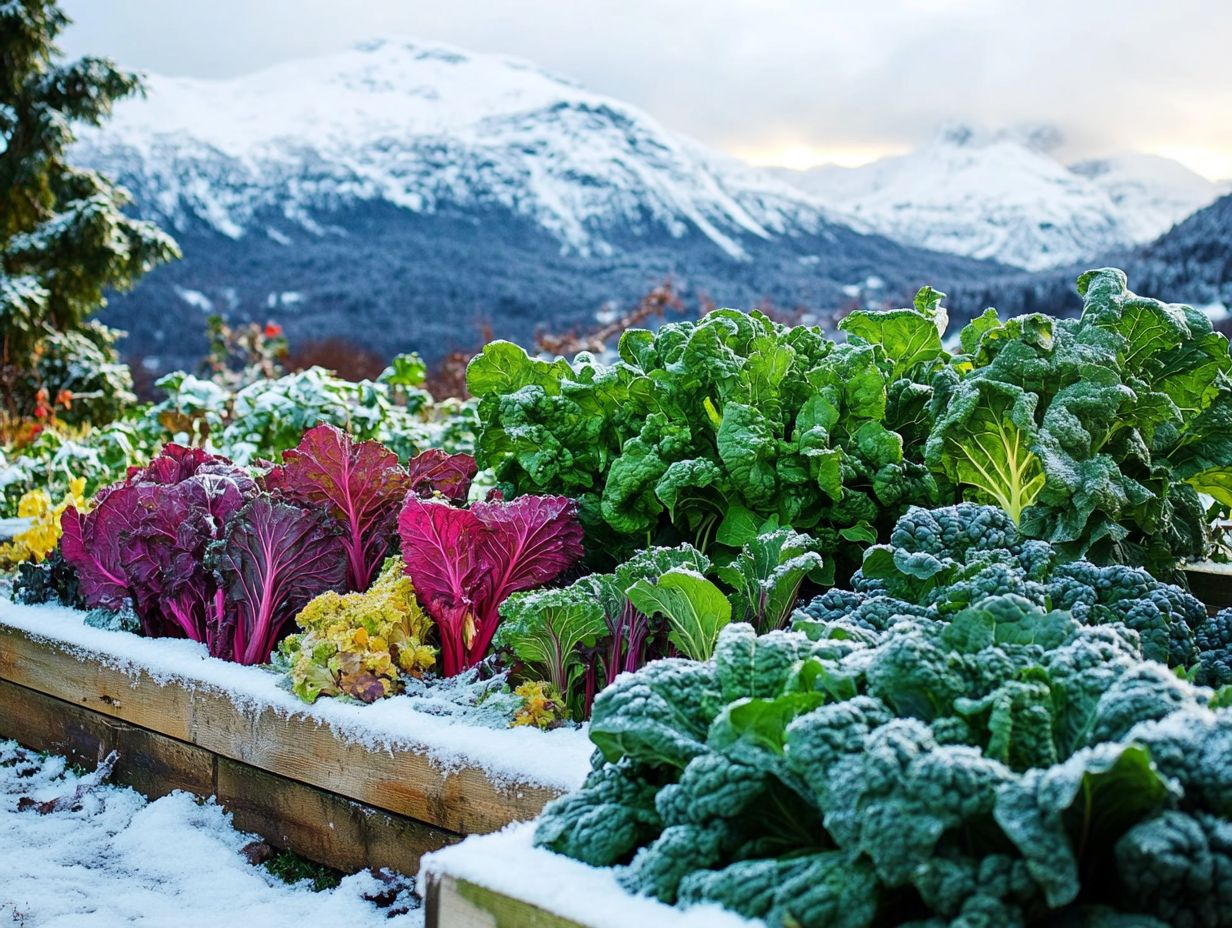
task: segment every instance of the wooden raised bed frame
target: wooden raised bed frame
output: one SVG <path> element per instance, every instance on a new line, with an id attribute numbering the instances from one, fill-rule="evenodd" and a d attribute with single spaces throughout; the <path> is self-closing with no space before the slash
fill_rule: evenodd
<path id="1" fill-rule="evenodd" d="M 344 871 L 383 866 L 405 873 L 416 873 L 420 856 L 472 834 L 497 830 L 510 822 L 533 818 L 558 791 L 531 784 L 497 785 L 479 768 L 444 771 L 425 754 L 407 750 L 373 750 L 338 737 L 327 725 L 308 715 L 284 715 L 271 706 L 243 708 L 219 690 L 176 680 L 160 682 L 143 670 L 121 670 L 105 662 L 113 657 L 39 638 L 0 622 L 0 735 L 92 769 L 111 749 L 121 754 L 111 779 L 155 798 L 177 789 L 216 798 L 233 815 L 236 827 L 262 836 L 267 842 Z"/>
<path id="2" fill-rule="evenodd" d="M 1206 604 L 1209 611 L 1213 613 L 1232 606 L 1232 565 L 1207 561 L 1185 566 L 1184 572 L 1192 594 Z"/>
<path id="3" fill-rule="evenodd" d="M 587 928 L 587 926 L 526 901 L 499 892 L 462 878 L 445 874 L 429 878 L 425 896 L 425 928 Z"/>

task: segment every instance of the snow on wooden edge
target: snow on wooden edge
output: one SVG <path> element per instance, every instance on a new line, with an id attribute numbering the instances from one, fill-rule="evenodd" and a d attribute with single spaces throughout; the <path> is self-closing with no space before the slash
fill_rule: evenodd
<path id="1" fill-rule="evenodd" d="M 473 836 L 422 858 L 416 890 L 423 894 L 431 880 L 447 875 L 523 901 L 591 928 L 687 928 L 765 928 L 762 921 L 745 919 L 710 903 L 688 909 L 673 908 L 649 897 L 631 895 L 618 883 L 613 869 L 596 868 L 533 845 L 534 822 L 516 823 L 489 835 Z"/>
<path id="2" fill-rule="evenodd" d="M 589 770 L 592 750 L 585 727 L 544 732 L 528 728 L 492 729 L 416 710 L 414 697 L 395 696 L 367 706 L 324 698 L 309 706 L 279 686 L 276 676 L 260 668 L 243 666 L 208 656 L 202 644 L 182 639 L 151 639 L 125 632 L 97 629 L 84 624 L 82 612 L 56 605 L 21 605 L 0 597 L 0 623 L 57 646 L 83 660 L 95 661 L 136 678 L 142 671 L 160 683 L 173 681 L 189 689 L 204 689 L 224 694 L 241 709 L 270 708 L 285 717 L 306 717 L 328 726 L 339 739 L 360 744 L 370 750 L 414 750 L 425 754 L 446 772 L 463 767 L 480 768 L 497 785 L 527 784 L 568 791 L 579 787 Z"/>

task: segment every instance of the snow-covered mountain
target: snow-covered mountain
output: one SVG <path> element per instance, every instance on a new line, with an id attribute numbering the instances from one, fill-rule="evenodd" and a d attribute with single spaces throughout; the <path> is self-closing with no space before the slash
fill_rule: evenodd
<path id="1" fill-rule="evenodd" d="M 984 132 L 959 124 L 945 128 L 929 143 L 905 155 L 885 158 L 861 167 L 845 168 L 831 165 L 803 172 L 778 172 L 783 177 L 864 228 L 922 247 L 999 261 L 1033 270 L 1066 264 L 1153 239 L 1190 214 L 1213 201 L 1221 192 L 1218 186 L 1170 159 L 1133 153 L 1066 166 L 1050 154 L 1058 138 L 1046 129 Z"/>
<path id="2" fill-rule="evenodd" d="M 744 237 L 767 239 L 790 230 L 815 232 L 827 224 L 826 212 L 785 182 L 722 159 L 667 131 L 642 111 L 587 90 L 520 60 L 405 39 L 381 39 L 329 57 L 294 61 L 232 80 L 216 81 L 151 77 L 147 99 L 122 103 L 105 129 L 82 136 L 79 155 L 93 165 L 143 172 L 142 183 L 160 212 L 181 227 L 200 219 L 231 238 L 268 234 L 272 209 L 275 237 L 293 227 L 320 233 L 310 215 L 323 206 L 350 201 L 381 201 L 422 215 L 457 207 L 502 207 L 535 222 L 558 238 L 565 249 L 581 255 L 606 254 L 630 227 L 654 227 L 676 238 L 698 231 L 731 257 L 745 258 Z"/>
<path id="3" fill-rule="evenodd" d="M 724 304 L 748 306 L 765 296 L 782 305 L 834 308 L 873 273 L 885 281 L 887 298 L 902 299 L 923 281 L 945 286 L 986 273 L 990 266 L 953 256 L 934 254 L 850 229 L 815 198 L 770 173 L 726 157 L 668 130 L 635 107 L 587 90 L 524 61 L 409 38 L 381 39 L 326 57 L 288 62 L 253 74 L 223 81 L 148 77 L 146 98 L 122 102 L 104 128 L 81 134 L 76 160 L 116 176 L 133 192 L 138 211 L 173 227 L 186 258 L 154 273 L 134 294 L 115 298 L 105 319 L 131 332 L 130 351 L 180 361 L 192 355 L 202 312 L 221 311 L 236 319 L 278 316 L 294 339 L 346 334 L 386 351 L 415 348 L 432 356 L 474 340 L 474 318 L 492 323 L 499 334 L 525 336 L 537 325 L 576 325 L 608 300 L 631 301 L 667 276 Z"/>
<path id="4" fill-rule="evenodd" d="M 1126 152 L 1112 157 L 1089 160 L 1069 165 L 1072 172 L 1089 179 L 1108 194 L 1116 207 L 1128 243 L 1137 244 L 1150 242 L 1228 191 L 1228 185 L 1213 182 L 1172 159 L 1138 152 Z"/>

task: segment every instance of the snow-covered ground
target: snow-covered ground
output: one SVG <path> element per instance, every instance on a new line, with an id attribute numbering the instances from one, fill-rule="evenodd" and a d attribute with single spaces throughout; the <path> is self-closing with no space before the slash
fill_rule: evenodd
<path id="1" fill-rule="evenodd" d="M 229 816 L 218 806 L 179 791 L 150 803 L 132 789 L 100 785 L 85 790 L 73 807 L 41 814 L 36 808 L 18 808 L 74 794 L 84 778 L 66 769 L 64 759 L 33 754 L 8 741 L 0 741 L 0 926 L 19 928 L 107 928 L 138 925 L 148 928 L 192 928 L 305 926 L 309 924 L 419 928 L 423 923 L 422 910 L 409 886 L 403 887 L 391 905 L 381 908 L 364 897 L 386 894 L 391 886 L 367 871 L 344 878 L 337 888 L 314 893 L 306 880 L 291 886 L 246 859 L 242 850 L 256 839 L 232 828 Z"/>

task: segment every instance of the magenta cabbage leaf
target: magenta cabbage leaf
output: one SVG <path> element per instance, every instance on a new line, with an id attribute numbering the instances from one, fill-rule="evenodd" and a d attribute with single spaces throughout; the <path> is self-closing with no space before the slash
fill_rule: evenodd
<path id="1" fill-rule="evenodd" d="M 351 437 L 332 425 L 322 424 L 305 432 L 297 448 L 284 452 L 284 463 L 268 472 L 262 480 L 268 490 L 305 507 L 325 509 L 341 526 L 347 554 L 347 584 L 351 590 L 364 591 L 370 586 L 396 539 L 396 523 L 399 507 L 411 483 L 395 454 L 376 441 L 354 442 Z"/>
<path id="2" fill-rule="evenodd" d="M 306 509 L 263 493 L 242 507 L 227 524 L 224 537 L 210 546 L 207 561 L 217 573 L 225 596 L 226 610 L 210 651 L 243 664 L 265 663 L 294 616 L 314 597 L 329 590 L 345 591 L 348 566 L 347 550 L 335 524 L 325 513 Z"/>
<path id="3" fill-rule="evenodd" d="M 450 454 L 439 449 L 428 449 L 411 460 L 407 467 L 411 491 L 421 498 L 442 497 L 457 504 L 465 504 L 472 482 L 477 472 L 477 464 L 473 457 L 464 453 Z"/>
<path id="4" fill-rule="evenodd" d="M 482 660 L 500 621 L 499 606 L 511 593 L 544 585 L 572 566 L 583 556 L 582 531 L 573 501 L 564 497 L 524 496 L 512 501 L 477 502 L 469 509 L 456 508 L 439 501 L 421 499 L 409 493 L 398 520 L 405 566 L 423 606 L 437 623 L 441 640 L 442 668 L 445 675 L 454 675 Z"/>

